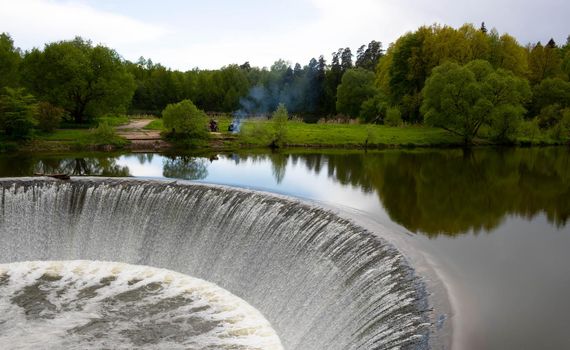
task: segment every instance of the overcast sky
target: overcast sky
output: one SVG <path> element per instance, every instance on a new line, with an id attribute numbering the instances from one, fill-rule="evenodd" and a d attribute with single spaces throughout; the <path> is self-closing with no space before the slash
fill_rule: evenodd
<path id="1" fill-rule="evenodd" d="M 279 58 L 295 63 L 305 64 L 312 58 L 323 54 L 330 62 L 330 53 L 341 47 L 351 47 L 355 53 L 356 48 L 373 40 L 381 41 L 385 47 L 403 34 L 425 24 L 442 23 L 456 27 L 467 22 L 479 25 L 484 20 L 489 28 L 496 27 L 500 33 L 507 32 L 515 36 L 522 44 L 539 41 L 545 42 L 552 37 L 559 43 L 564 43 L 570 32 L 570 0 L 483 0 L 471 1 L 449 0 L 193 0 L 167 0 L 157 1 L 135 0 L 0 0 L 0 32 L 9 32 L 17 45 L 23 49 L 42 46 L 48 42 L 72 38 L 78 35 L 114 48 L 126 59 L 136 61 L 141 55 L 174 69 L 216 68 L 233 63 L 240 64 L 247 61 L 256 66 L 269 66 Z"/>

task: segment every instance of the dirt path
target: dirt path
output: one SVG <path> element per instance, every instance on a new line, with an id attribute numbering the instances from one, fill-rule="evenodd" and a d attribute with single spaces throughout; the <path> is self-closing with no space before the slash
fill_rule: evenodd
<path id="1" fill-rule="evenodd" d="M 154 119 L 134 119 L 128 124 L 116 127 L 117 133 L 119 136 L 123 137 L 131 142 L 130 148 L 133 150 L 143 151 L 147 150 L 152 151 L 166 148 L 170 145 L 161 139 L 160 131 L 154 130 L 147 130 L 142 129 L 149 124 Z"/>
<path id="2" fill-rule="evenodd" d="M 129 124 L 123 125 L 116 127 L 117 131 L 124 130 L 137 130 L 142 129 L 146 126 L 151 122 L 154 120 L 152 119 L 134 119 L 129 122 Z"/>

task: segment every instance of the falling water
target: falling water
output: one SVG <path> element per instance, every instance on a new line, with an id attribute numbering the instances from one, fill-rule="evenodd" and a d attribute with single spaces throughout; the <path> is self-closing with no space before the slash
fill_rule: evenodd
<path id="1" fill-rule="evenodd" d="M 428 335 L 430 331 L 424 286 L 398 251 L 381 238 L 328 211 L 287 198 L 252 191 L 200 184 L 110 179 L 76 179 L 66 182 L 42 179 L 0 179 L 1 196 L 0 212 L 0 264 L 27 261 L 69 261 L 73 260 L 112 261 L 167 269 L 213 283 L 247 302 L 265 317 L 277 334 L 285 349 L 424 349 L 429 347 Z"/>

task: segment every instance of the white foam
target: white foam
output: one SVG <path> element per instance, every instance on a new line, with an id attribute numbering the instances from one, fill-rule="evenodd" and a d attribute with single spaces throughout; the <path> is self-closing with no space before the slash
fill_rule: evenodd
<path id="1" fill-rule="evenodd" d="M 79 260 L 75 261 L 25 262 L 0 264 L 0 348 L 10 347 L 16 349 L 34 349 L 40 347 L 77 349 L 109 347 L 114 348 L 150 348 L 157 349 L 196 348 L 283 349 L 280 341 L 270 324 L 258 311 L 243 300 L 212 283 L 165 269 L 109 262 Z M 158 303 L 177 299 L 175 307 L 158 307 Z M 91 325 L 87 332 L 82 328 Z M 145 344 L 146 337 L 151 340 Z"/>

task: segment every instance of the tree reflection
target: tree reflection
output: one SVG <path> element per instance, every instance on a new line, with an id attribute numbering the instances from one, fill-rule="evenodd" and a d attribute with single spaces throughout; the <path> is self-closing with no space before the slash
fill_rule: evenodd
<path id="1" fill-rule="evenodd" d="M 288 154 L 280 153 L 230 156 L 236 165 L 270 161 L 273 175 L 277 183 L 283 182 L 288 164 L 297 164 L 316 174 L 326 172 L 327 176 L 342 185 L 358 188 L 365 192 L 376 194 L 392 220 L 415 232 L 421 232 L 433 237 L 440 234 L 454 235 L 472 231 L 477 232 L 494 230 L 509 214 L 530 218 L 543 213 L 551 224 L 561 227 L 567 224 L 570 214 L 570 149 L 553 147 L 528 149 L 514 148 L 497 150 L 488 148 L 468 151 L 458 150 L 392 150 L 380 152 L 348 152 L 307 154 L 299 153 Z M 36 173 L 66 173 L 72 175 L 129 176 L 129 168 L 117 164 L 119 158 L 106 155 L 83 157 L 79 155 L 75 157 L 20 155 L 0 155 L 0 177 L 30 176 Z M 192 180 L 201 180 L 208 176 L 209 158 L 185 156 L 164 157 L 163 172 L 164 177 Z M 139 155 L 137 159 L 142 164 L 152 161 L 152 155 Z"/>
<path id="2" fill-rule="evenodd" d="M 283 180 L 285 176 L 286 172 L 287 163 L 288 163 L 289 156 L 281 153 L 272 153 L 269 157 L 271 162 L 272 168 L 272 173 L 275 178 L 277 184 L 280 184 Z"/>
<path id="3" fill-rule="evenodd" d="M 471 231 L 489 231 L 497 227 L 507 215 L 517 215 L 529 218 L 544 212 L 550 223 L 560 227 L 566 224 L 570 215 L 570 150 L 563 148 L 544 148 L 540 149 L 480 149 L 468 151 L 456 150 L 424 151 L 389 151 L 377 153 L 359 154 L 304 155 L 295 157 L 303 158 L 306 168 L 319 174 L 326 163 L 328 176 L 341 184 L 354 186 L 370 192 L 376 192 L 391 219 L 412 231 L 425 233 L 431 236 L 442 234 L 454 235 Z"/>
<path id="4" fill-rule="evenodd" d="M 9 176 L 31 176 L 35 174 L 48 174 L 63 173 L 75 176 L 99 176 L 120 177 L 130 176 L 128 167 L 117 165 L 117 157 L 109 157 L 105 156 L 99 157 L 87 157 L 67 158 L 34 156 L 26 155 L 14 155 L 0 157 L 0 176 L 4 177 Z"/>
<path id="5" fill-rule="evenodd" d="M 207 171 L 208 161 L 206 158 L 202 158 L 186 156 L 178 156 L 174 157 L 165 157 L 163 164 L 163 177 L 191 180 L 201 180 L 208 176 L 208 169 Z"/>

